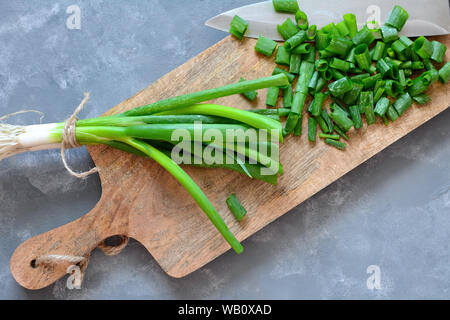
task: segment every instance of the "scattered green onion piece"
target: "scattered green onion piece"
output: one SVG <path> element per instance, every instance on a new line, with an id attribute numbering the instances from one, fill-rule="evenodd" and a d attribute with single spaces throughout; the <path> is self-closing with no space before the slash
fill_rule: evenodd
<path id="1" fill-rule="evenodd" d="M 412 69 L 412 61 L 406 61 L 402 63 L 399 67 L 401 69 Z"/>
<path id="2" fill-rule="evenodd" d="M 355 51 L 356 47 L 352 47 L 352 48 L 347 55 L 347 57 L 345 59 L 347 62 L 354 63 L 356 62 L 355 57 Z"/>
<path id="3" fill-rule="evenodd" d="M 392 65 L 388 63 L 387 63 L 385 59 L 381 59 L 377 62 L 376 66 L 377 72 L 384 77 L 387 73 L 391 71 L 392 67 Z"/>
<path id="4" fill-rule="evenodd" d="M 333 112 L 329 115 L 332 120 L 345 132 L 346 132 L 354 125 L 352 120 L 347 116 L 349 116 L 347 112 L 336 104 L 331 104 L 330 108 Z"/>
<path id="5" fill-rule="evenodd" d="M 386 114 L 391 121 L 394 122 L 399 116 L 396 110 L 393 106 L 394 105 L 390 105 L 387 110 Z"/>
<path id="6" fill-rule="evenodd" d="M 377 103 L 384 94 L 385 90 L 385 88 L 384 87 L 380 87 L 382 88 L 379 88 L 375 91 L 374 96 L 374 103 Z"/>
<path id="7" fill-rule="evenodd" d="M 355 129 L 357 129 L 361 128 L 363 124 L 362 121 L 360 110 L 360 107 L 357 105 L 351 105 L 349 108 L 349 112 L 352 120 L 354 124 Z"/>
<path id="8" fill-rule="evenodd" d="M 323 133 L 329 133 L 330 131 L 326 122 L 321 116 L 317 116 L 316 119 L 317 122 L 319 126 Z"/>
<path id="9" fill-rule="evenodd" d="M 420 70 L 425 68 L 423 67 L 425 67 L 423 62 L 421 61 L 414 61 L 413 63 L 412 61 L 411 69 L 416 70 Z"/>
<path id="10" fill-rule="evenodd" d="M 250 101 L 254 101 L 256 98 L 258 94 L 257 91 L 253 90 L 252 91 L 244 92 L 241 94 Z M 242 82 L 247 81 L 243 78 L 240 78 L 240 81 L 238 82 Z"/>
<path id="11" fill-rule="evenodd" d="M 357 63 L 360 68 L 366 71 L 370 71 L 370 68 L 372 64 L 367 45 L 363 43 L 355 47 L 355 59 Z"/>
<path id="12" fill-rule="evenodd" d="M 241 40 L 245 33 L 248 27 L 248 22 L 242 18 L 237 15 L 235 15 L 232 20 L 231 25 L 230 23 L 230 28 L 229 32 Z"/>
<path id="13" fill-rule="evenodd" d="M 362 80 L 363 80 L 370 77 L 370 74 L 368 73 L 361 73 L 363 74 L 359 74 L 351 77 L 349 78 L 353 81 L 351 82 L 361 82 L 362 84 Z"/>
<path id="14" fill-rule="evenodd" d="M 285 126 L 283 129 L 283 133 L 282 131 L 283 136 L 286 136 L 293 132 L 297 125 L 299 121 L 300 118 L 301 120 L 301 115 L 290 112 L 286 121 Z M 297 96 L 301 97 L 300 96 L 300 94 L 296 94 L 294 97 L 293 105 L 295 103 L 296 97 Z"/>
<path id="15" fill-rule="evenodd" d="M 316 45 L 316 49 L 320 51 L 321 50 L 325 50 L 326 46 L 327 48 L 331 40 L 331 36 L 327 33 L 326 33 L 321 30 L 316 33 L 316 39 L 315 37 Z"/>
<path id="16" fill-rule="evenodd" d="M 337 134 L 333 134 L 319 133 L 319 137 L 323 139 L 329 139 L 336 140 L 340 140 L 340 136 Z"/>
<path id="17" fill-rule="evenodd" d="M 278 67 L 275 67 L 274 71 L 273 71 L 272 75 L 285 74 L 287 77 L 290 83 L 292 83 L 295 79 L 295 75 L 285 70 Z"/>
<path id="18" fill-rule="evenodd" d="M 308 27 L 307 34 L 308 40 L 312 41 L 313 40 L 316 38 L 317 31 L 317 27 L 316 25 L 312 25 Z"/>
<path id="19" fill-rule="evenodd" d="M 386 113 L 390 105 L 390 101 L 388 98 L 384 97 L 377 102 L 374 112 L 378 115 L 378 116 L 383 117 Z"/>
<path id="20" fill-rule="evenodd" d="M 316 59 L 316 48 L 312 46 L 311 45 L 309 52 L 306 53 L 302 55 L 302 58 L 303 60 L 314 64 L 314 63 Z"/>
<path id="21" fill-rule="evenodd" d="M 308 20 L 306 13 L 300 10 L 298 10 L 295 15 L 295 19 L 298 27 L 302 30 L 307 30 L 309 25 Z"/>
<path id="22" fill-rule="evenodd" d="M 390 47 L 386 49 L 387 55 L 388 57 L 393 58 L 395 57 L 395 51 L 391 48 Z"/>
<path id="23" fill-rule="evenodd" d="M 422 37 L 417 38 L 414 43 L 414 51 L 423 59 L 428 59 L 432 56 L 433 50 L 432 44 L 425 37 L 421 36 Z"/>
<path id="24" fill-rule="evenodd" d="M 277 45 L 278 44 L 274 41 L 270 39 L 263 36 L 260 36 L 257 41 L 256 45 L 255 46 L 255 51 L 267 56 L 272 56 L 273 52 L 274 52 Z"/>
<path id="25" fill-rule="evenodd" d="M 413 97 L 411 98 L 420 105 L 422 105 L 426 104 L 431 101 L 430 97 L 427 94 L 423 93 Z"/>
<path id="26" fill-rule="evenodd" d="M 428 74 L 424 73 L 423 74 L 414 79 L 412 85 L 409 87 L 408 91 L 411 96 L 416 96 L 423 93 L 427 90 L 433 80 L 426 76 Z"/>
<path id="27" fill-rule="evenodd" d="M 330 58 L 335 56 L 336 54 L 333 53 L 329 51 L 325 50 L 320 50 L 318 51 L 319 53 L 319 58 L 321 59 L 325 59 Z"/>
<path id="28" fill-rule="evenodd" d="M 328 33 L 333 37 L 340 37 L 340 33 L 335 24 L 333 22 L 325 26 L 321 29 L 323 32 Z"/>
<path id="29" fill-rule="evenodd" d="M 329 71 L 331 74 L 333 79 L 338 80 L 339 80 L 345 77 L 345 75 L 336 69 L 332 68 L 328 69 L 330 70 L 326 70 Z"/>
<path id="30" fill-rule="evenodd" d="M 324 49 L 329 52 L 333 53 L 340 56 L 340 57 L 345 58 L 352 47 L 353 46 L 352 41 L 346 38 L 342 37 L 337 37 L 335 38 L 331 38 L 331 40 L 327 47 Z"/>
<path id="31" fill-rule="evenodd" d="M 370 89 L 374 87 L 377 81 L 382 79 L 382 75 L 378 73 L 372 76 L 362 80 L 363 88 L 365 90 Z"/>
<path id="32" fill-rule="evenodd" d="M 397 29 L 394 28 L 389 26 L 383 25 L 380 30 L 381 32 L 382 39 L 385 43 L 389 43 L 397 40 L 398 38 L 398 33 Z"/>
<path id="33" fill-rule="evenodd" d="M 351 105 L 356 104 L 358 100 L 363 87 L 362 84 L 353 82 L 353 87 L 349 92 L 345 93 L 344 97 L 343 98 L 343 102 L 347 105 Z"/>
<path id="34" fill-rule="evenodd" d="M 312 47 L 311 46 L 309 43 L 305 43 L 297 46 L 293 49 L 291 51 L 292 54 L 305 54 L 311 52 Z"/>
<path id="35" fill-rule="evenodd" d="M 300 31 L 295 34 L 295 35 L 291 37 L 287 40 L 286 41 L 284 45 L 289 52 L 307 40 L 307 35 L 305 31 L 301 30 Z"/>
<path id="36" fill-rule="evenodd" d="M 331 69 L 327 69 L 327 70 L 319 72 L 321 76 L 325 81 L 329 81 L 329 80 L 333 79 L 333 75 L 330 70 Z"/>
<path id="37" fill-rule="evenodd" d="M 339 32 L 342 37 L 345 37 L 350 34 L 350 30 L 349 30 L 345 21 L 342 21 L 336 25 L 336 29 L 337 28 Z"/>
<path id="38" fill-rule="evenodd" d="M 321 112 L 321 117 L 326 123 L 328 127 L 328 132 L 332 132 L 334 128 L 332 120 L 329 115 L 326 109 L 324 107 Z"/>
<path id="39" fill-rule="evenodd" d="M 336 97 L 342 96 L 353 88 L 353 84 L 351 80 L 347 77 L 343 77 L 343 78 L 336 81 L 330 84 L 329 87 L 330 92 Z"/>
<path id="40" fill-rule="evenodd" d="M 450 62 L 447 62 L 439 71 L 439 80 L 444 84 L 446 84 L 450 79 Z"/>
<path id="41" fill-rule="evenodd" d="M 444 59 L 447 48 L 446 46 L 441 43 L 437 41 L 433 41 L 431 42 L 432 46 L 432 52 L 431 59 L 439 63 L 442 63 Z"/>
<path id="42" fill-rule="evenodd" d="M 323 59 L 319 59 L 315 61 L 315 66 L 316 70 L 320 71 L 324 71 L 328 69 L 329 66 L 327 60 Z"/>
<path id="43" fill-rule="evenodd" d="M 388 126 L 389 125 L 389 121 L 386 115 L 384 115 L 383 117 L 382 115 L 382 119 L 383 121 L 385 126 Z"/>
<path id="44" fill-rule="evenodd" d="M 402 41 L 398 40 L 393 43 L 392 43 L 391 47 L 397 54 L 397 55 L 401 54 L 408 48 Z"/>
<path id="45" fill-rule="evenodd" d="M 322 88 L 323 89 L 327 83 L 327 81 L 321 77 L 319 77 L 319 78 L 316 85 L 315 92 L 318 93 L 316 92 L 321 92 Z"/>
<path id="46" fill-rule="evenodd" d="M 319 80 L 320 76 L 319 72 L 316 70 L 313 75 L 313 76 L 310 81 L 308 85 L 308 91 L 309 93 L 314 95 L 316 88 L 318 80 Z"/>
<path id="47" fill-rule="evenodd" d="M 404 89 L 407 86 L 405 72 L 404 74 L 404 70 L 400 69 L 402 70 L 399 70 L 399 83 Z"/>
<path id="48" fill-rule="evenodd" d="M 372 60 L 377 61 L 383 58 L 383 57 L 385 50 L 386 46 L 384 42 L 378 41 L 375 46 L 373 50 Z"/>
<path id="49" fill-rule="evenodd" d="M 317 122 L 315 118 L 313 117 L 308 117 L 308 140 L 312 142 L 314 142 L 316 141 L 317 129 Z"/>
<path id="50" fill-rule="evenodd" d="M 387 20 L 386 21 L 386 25 L 396 28 L 398 31 L 402 31 L 401 30 L 405 24 L 409 16 L 406 10 L 405 10 L 401 7 L 397 5 L 396 5 L 391 12 Z"/>
<path id="51" fill-rule="evenodd" d="M 413 46 L 414 42 L 406 36 L 405 35 L 401 35 L 399 39 L 405 46 L 409 48 Z"/>
<path id="52" fill-rule="evenodd" d="M 394 80 L 388 79 L 385 84 L 385 91 L 387 95 L 393 97 L 393 98 L 397 97 L 398 94 L 402 93 L 403 89 L 398 82 Z"/>
<path id="53" fill-rule="evenodd" d="M 295 23 L 289 18 L 288 17 L 281 25 L 277 25 L 277 29 L 280 34 L 283 38 L 285 40 L 287 40 L 299 32 L 299 30 Z"/>
<path id="54" fill-rule="evenodd" d="M 295 13 L 299 10 L 299 6 L 298 5 L 297 0 L 272 0 L 272 1 L 275 11 L 280 12 Z"/>
<path id="55" fill-rule="evenodd" d="M 279 46 L 276 55 L 275 62 L 278 64 L 282 65 L 289 66 L 290 62 L 290 54 L 288 50 L 287 50 L 285 46 Z"/>
<path id="56" fill-rule="evenodd" d="M 278 87 L 272 87 L 268 89 L 268 91 L 266 99 L 266 104 L 267 106 L 276 107 L 280 88 Z"/>
<path id="57" fill-rule="evenodd" d="M 375 40 L 375 37 L 372 31 L 366 26 L 364 26 L 352 39 L 353 43 L 357 46 L 364 43 L 365 44 L 368 46 Z"/>
<path id="58" fill-rule="evenodd" d="M 289 108 L 292 106 L 293 94 L 293 90 L 291 85 L 287 85 L 289 86 L 282 88 L 283 92 L 283 104 L 284 108 Z"/>
<path id="59" fill-rule="evenodd" d="M 301 61 L 301 55 L 297 54 L 291 54 L 290 59 L 290 65 L 289 72 L 294 74 L 298 74 L 300 69 Z"/>
<path id="60" fill-rule="evenodd" d="M 393 104 L 393 105 L 397 112 L 400 117 L 412 104 L 412 100 L 410 95 L 408 94 L 410 93 L 405 93 L 399 97 Z"/>
<path id="61" fill-rule="evenodd" d="M 330 63 L 330 67 L 341 71 L 348 72 L 351 66 L 352 65 L 348 62 L 337 58 L 332 58 Z"/>
<path id="62" fill-rule="evenodd" d="M 321 113 L 325 99 L 327 98 L 327 95 L 321 92 L 319 92 L 315 94 L 314 100 L 311 107 L 311 114 L 314 116 L 319 116 Z"/>
<path id="63" fill-rule="evenodd" d="M 235 195 L 236 194 L 232 194 L 231 196 L 227 198 L 226 202 L 230 210 L 234 215 L 237 221 L 241 221 L 247 213 L 246 209 L 244 208 Z"/>
<path id="64" fill-rule="evenodd" d="M 302 135 L 303 123 L 303 116 L 300 116 L 295 127 L 293 132 L 294 136 L 300 136 Z"/>
<path id="65" fill-rule="evenodd" d="M 325 139 L 325 143 L 334 147 L 340 150 L 344 150 L 346 146 L 346 144 L 342 142 L 334 140 L 335 139 L 331 139 L 327 138 L 329 139 Z"/>
<path id="66" fill-rule="evenodd" d="M 425 69 L 430 70 L 435 70 L 435 68 L 431 60 L 426 60 L 425 62 L 424 60 L 424 65 Z"/>
<path id="67" fill-rule="evenodd" d="M 349 31 L 349 35 L 351 39 L 352 38 L 355 36 L 358 31 L 357 22 L 356 16 L 355 15 L 351 13 L 348 13 L 343 16 L 343 17 Z"/>

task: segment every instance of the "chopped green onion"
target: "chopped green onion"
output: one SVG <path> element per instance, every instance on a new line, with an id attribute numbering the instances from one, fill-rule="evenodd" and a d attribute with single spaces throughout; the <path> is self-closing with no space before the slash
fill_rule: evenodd
<path id="1" fill-rule="evenodd" d="M 340 33 L 335 24 L 333 22 L 325 26 L 321 29 L 323 32 L 328 33 L 333 37 L 340 37 Z"/>
<path id="2" fill-rule="evenodd" d="M 375 36 L 374 36 L 372 31 L 366 26 L 364 26 L 352 39 L 353 43 L 357 46 L 364 43 L 365 44 L 368 46 L 375 40 Z"/>
<path id="3" fill-rule="evenodd" d="M 406 61 L 402 63 L 399 67 L 401 69 L 412 69 L 412 61 Z"/>
<path id="4" fill-rule="evenodd" d="M 389 119 L 393 122 L 399 117 L 399 116 L 396 110 L 393 105 L 390 105 L 388 108 L 386 113 Z"/>
<path id="5" fill-rule="evenodd" d="M 340 56 L 340 57 L 345 58 L 352 47 L 353 46 L 352 41 L 346 38 L 342 37 L 332 37 L 329 44 L 328 45 L 325 49 L 329 52 L 333 53 Z"/>
<path id="6" fill-rule="evenodd" d="M 311 113 L 314 116 L 319 116 L 321 113 L 324 102 L 327 97 L 327 95 L 321 92 L 319 92 L 315 94 L 314 101 L 312 104 Z"/>
<path id="7" fill-rule="evenodd" d="M 450 79 L 450 62 L 447 62 L 439 71 L 439 79 L 442 83 L 446 84 Z"/>
<path id="8" fill-rule="evenodd" d="M 275 62 L 278 64 L 282 65 L 289 66 L 290 62 L 290 54 L 288 50 L 287 50 L 285 46 L 279 46 L 276 55 Z"/>
<path id="9" fill-rule="evenodd" d="M 329 115 L 334 122 L 345 132 L 347 132 L 354 124 L 352 120 L 348 117 L 349 115 L 346 111 L 337 105 L 337 104 L 333 103 L 330 107 L 333 112 Z"/>
<path id="10" fill-rule="evenodd" d="M 356 105 L 353 105 L 349 107 L 349 112 L 352 120 L 354 124 L 355 129 L 358 129 L 362 127 L 362 120 L 360 110 L 360 106 Z"/>
<path id="11" fill-rule="evenodd" d="M 307 30 L 309 25 L 308 20 L 306 13 L 300 10 L 298 10 L 295 15 L 295 19 L 298 27 L 302 30 Z"/>
<path id="12" fill-rule="evenodd" d="M 299 32 L 299 30 L 295 23 L 289 18 L 288 17 L 281 25 L 277 25 L 277 29 L 283 38 L 283 39 L 287 40 Z"/>
<path id="13" fill-rule="evenodd" d="M 316 48 L 312 46 L 311 45 L 309 52 L 303 54 L 302 58 L 303 60 L 314 64 L 314 63 L 316 59 Z"/>
<path id="14" fill-rule="evenodd" d="M 317 122 L 315 118 L 313 117 L 308 117 L 308 140 L 312 142 L 314 142 L 316 141 L 317 129 Z"/>
<path id="15" fill-rule="evenodd" d="M 349 31 L 349 34 L 350 38 L 353 38 L 356 34 L 358 30 L 356 17 L 355 15 L 351 13 L 348 13 L 343 16 L 343 17 Z"/>
<path id="16" fill-rule="evenodd" d="M 385 85 L 385 91 L 387 95 L 393 97 L 393 98 L 397 97 L 397 95 L 403 92 L 403 89 L 397 81 L 389 79 L 390 80 L 386 80 Z"/>
<path id="17" fill-rule="evenodd" d="M 267 106 L 276 107 L 280 88 L 278 87 L 272 87 L 268 89 L 268 91 L 266 100 L 266 104 Z"/>
<path id="18" fill-rule="evenodd" d="M 255 51 L 265 55 L 268 56 L 272 56 L 273 52 L 274 52 L 277 45 L 278 44 L 274 41 L 270 39 L 263 36 L 260 36 L 257 41 L 256 45 L 255 46 Z"/>
<path id="19" fill-rule="evenodd" d="M 362 69 L 366 71 L 370 71 L 370 68 L 372 64 L 367 45 L 363 43 L 363 44 L 358 45 L 355 49 L 355 59 L 358 64 L 358 66 Z"/>
<path id="20" fill-rule="evenodd" d="M 316 25 L 312 25 L 308 28 L 307 32 L 307 36 L 310 41 L 315 39 L 316 37 L 317 31 L 317 27 Z"/>
<path id="21" fill-rule="evenodd" d="M 350 30 L 349 30 L 345 21 L 342 21 L 336 25 L 336 29 L 337 28 L 339 32 L 342 37 L 345 37 L 350 34 Z"/>
<path id="22" fill-rule="evenodd" d="M 349 78 L 353 81 L 351 82 L 357 82 L 362 83 L 363 80 L 369 78 L 370 76 L 370 74 L 368 73 L 361 73 L 363 74 L 359 74 L 351 77 Z"/>
<path id="23" fill-rule="evenodd" d="M 316 119 L 319 126 L 322 131 L 322 132 L 327 133 L 331 132 L 330 131 L 330 130 L 327 123 L 321 116 L 317 116 Z"/>
<path id="24" fill-rule="evenodd" d="M 407 93 L 406 93 L 402 95 L 393 103 L 393 106 L 396 110 L 399 116 L 400 116 L 412 105 L 412 101 L 411 96 Z"/>
<path id="25" fill-rule="evenodd" d="M 351 90 L 344 94 L 343 98 L 343 102 L 347 105 L 351 105 L 356 104 L 359 98 L 361 92 L 363 88 L 362 84 L 355 82 L 353 82 L 353 87 Z"/>
<path id="26" fill-rule="evenodd" d="M 301 56 L 302 55 L 296 54 L 291 54 L 290 59 L 290 65 L 289 72 L 294 74 L 298 74 L 300 69 L 301 61 L 302 63 Z"/>
<path id="27" fill-rule="evenodd" d="M 405 46 L 409 48 L 413 46 L 414 42 L 406 36 L 404 35 L 402 35 L 399 39 Z"/>
<path id="28" fill-rule="evenodd" d="M 231 196 L 227 198 L 226 202 L 230 210 L 234 215 L 238 222 L 239 221 L 240 222 L 244 217 L 247 213 L 247 211 L 245 209 L 234 194 L 231 195 Z"/>
<path id="29" fill-rule="evenodd" d="M 331 134 L 319 133 L 319 137 L 323 139 L 329 139 L 336 140 L 340 140 L 340 136 L 337 134 Z"/>
<path id="30" fill-rule="evenodd" d="M 319 77 L 315 90 L 316 93 L 321 91 L 325 86 L 327 84 L 327 80 L 323 79 L 325 78 Z"/>
<path id="31" fill-rule="evenodd" d="M 346 146 L 346 144 L 342 142 L 331 139 L 327 138 L 329 139 L 325 139 L 325 143 L 326 143 L 334 147 L 335 147 L 340 150 L 344 150 Z"/>
<path id="32" fill-rule="evenodd" d="M 283 104 L 284 108 L 289 108 L 292 106 L 293 94 L 293 90 L 291 85 L 287 85 L 289 86 L 283 88 Z"/>
<path id="33" fill-rule="evenodd" d="M 413 61 L 411 65 L 411 69 L 415 70 L 419 70 L 424 69 L 424 63 L 421 61 Z"/>
<path id="34" fill-rule="evenodd" d="M 377 102 L 374 112 L 378 115 L 378 116 L 383 117 L 386 113 L 390 105 L 390 101 L 388 98 L 384 97 Z"/>
<path id="35" fill-rule="evenodd" d="M 235 15 L 232 20 L 231 25 L 230 23 L 230 28 L 229 32 L 241 40 L 245 33 L 248 27 L 248 22 L 242 18 L 237 15 Z"/>
<path id="36" fill-rule="evenodd" d="M 383 58 L 383 57 L 385 50 L 386 46 L 384 42 L 378 41 L 375 46 L 373 50 L 372 60 L 377 61 Z"/>
<path id="37" fill-rule="evenodd" d="M 301 116 L 300 116 L 297 122 L 297 124 L 296 124 L 293 132 L 294 136 L 301 136 L 302 134 L 303 117 Z"/>
<path id="38" fill-rule="evenodd" d="M 342 96 L 344 94 L 349 91 L 353 88 L 353 84 L 351 80 L 347 77 L 345 77 L 341 79 L 334 82 L 329 85 L 329 89 L 332 94 L 336 97 Z"/>
<path id="39" fill-rule="evenodd" d="M 367 92 L 361 92 L 360 103 L 361 109 L 364 110 L 364 114 L 366 115 L 366 120 L 368 125 L 374 124 L 376 121 L 374 110 L 373 92 L 369 91 L 365 91 Z"/>
<path id="40" fill-rule="evenodd" d="M 428 59 L 432 56 L 433 50 L 432 44 L 423 36 L 417 38 L 414 43 L 414 51 L 423 59 Z"/>
<path id="41" fill-rule="evenodd" d="M 250 101 L 254 101 L 256 98 L 258 94 L 255 90 L 251 90 L 253 91 L 243 92 L 242 95 Z M 247 81 L 243 78 L 240 78 L 240 81 L 238 82 L 242 82 Z"/>
<path id="42" fill-rule="evenodd" d="M 300 31 L 295 34 L 295 35 L 291 37 L 287 40 L 286 41 L 284 45 L 289 52 L 307 40 L 307 35 L 305 31 L 301 30 Z M 298 52 L 293 52 L 297 54 L 298 54 Z M 299 53 L 304 53 L 305 52 L 301 52 Z"/>
<path id="43" fill-rule="evenodd" d="M 305 43 L 300 45 L 299 45 L 293 49 L 292 49 L 291 53 L 294 54 L 305 54 L 311 52 L 312 48 L 310 44 L 309 43 Z"/>
<path id="44" fill-rule="evenodd" d="M 402 31 L 401 30 L 405 24 L 409 16 L 406 10 L 405 10 L 401 7 L 397 5 L 396 5 L 391 12 L 386 22 L 386 25 L 396 28 L 398 31 Z"/>
<path id="45" fill-rule="evenodd" d="M 423 93 L 413 97 L 412 99 L 416 102 L 421 105 L 423 105 L 431 101 L 430 97 L 427 94 Z"/>
<path id="46" fill-rule="evenodd" d="M 385 88 L 383 87 L 381 87 L 376 90 L 374 90 L 374 103 L 377 103 L 383 95 L 385 91 Z"/>
<path id="47" fill-rule="evenodd" d="M 398 40 L 393 43 L 392 43 L 391 47 L 397 54 L 398 55 L 402 54 L 408 47 L 402 42 L 403 41 Z"/>
<path id="48" fill-rule="evenodd" d="M 296 13 L 299 9 L 298 5 L 297 0 L 272 0 L 272 1 L 275 11 L 279 12 Z"/>
<path id="49" fill-rule="evenodd" d="M 426 75 L 430 75 L 426 72 L 424 72 L 424 73 L 413 80 L 412 84 L 409 88 L 408 91 L 411 96 L 416 96 L 423 93 L 427 90 L 430 85 L 432 81 L 432 79 Z"/>
<path id="50" fill-rule="evenodd" d="M 321 71 L 323 71 L 327 70 L 329 66 L 327 60 L 323 59 L 319 59 L 315 61 L 315 64 L 316 70 Z"/>
<path id="51" fill-rule="evenodd" d="M 314 94 L 316 89 L 317 83 L 320 77 L 320 75 L 318 71 L 316 70 L 313 75 L 313 76 L 310 81 L 308 85 L 308 91 L 310 94 Z"/>
<path id="52" fill-rule="evenodd" d="M 316 45 L 316 49 L 320 51 L 321 50 L 325 50 L 326 46 L 327 48 L 331 40 L 331 36 L 327 33 L 326 33 L 321 30 L 316 33 L 316 39 L 315 37 Z"/>
<path id="53" fill-rule="evenodd" d="M 352 65 L 348 62 L 337 58 L 332 58 L 330 63 L 330 67 L 341 71 L 348 72 L 351 66 Z"/>
<path id="54" fill-rule="evenodd" d="M 379 73 L 372 76 L 362 80 L 363 88 L 365 90 L 370 89 L 374 87 L 377 81 L 382 79 L 382 75 Z"/>
<path id="55" fill-rule="evenodd" d="M 439 63 L 442 63 L 445 56 L 446 50 L 447 50 L 446 46 L 441 43 L 437 41 L 433 41 L 431 42 L 432 46 L 432 52 L 431 59 Z"/>
<path id="56" fill-rule="evenodd" d="M 392 42 L 398 39 L 398 32 L 395 28 L 388 26 L 384 25 L 386 26 L 382 26 L 380 30 L 381 32 L 382 40 L 387 43 Z"/>

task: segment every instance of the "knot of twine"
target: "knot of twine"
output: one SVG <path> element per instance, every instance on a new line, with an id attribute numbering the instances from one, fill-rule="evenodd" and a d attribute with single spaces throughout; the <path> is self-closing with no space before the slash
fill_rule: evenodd
<path id="1" fill-rule="evenodd" d="M 76 285 L 80 286 L 83 281 L 86 270 L 89 263 L 90 258 L 90 254 L 83 256 L 59 255 L 53 254 L 38 257 L 34 261 L 34 267 L 36 268 L 40 266 L 48 265 L 61 264 L 65 264 L 69 263 L 72 264 L 68 267 L 67 272 L 70 273 L 73 271 L 73 265 L 77 265 L 80 269 L 80 279 L 78 279 Z M 98 248 L 102 250 L 104 254 L 110 256 L 114 256 L 120 254 L 125 248 L 128 244 L 129 240 L 129 237 L 120 234 L 121 243 L 115 246 L 107 245 L 104 240 L 97 245 Z"/>
<path id="2" fill-rule="evenodd" d="M 62 134 L 61 155 L 62 160 L 65 168 L 69 173 L 71 175 L 77 178 L 83 179 L 99 171 L 98 168 L 95 167 L 88 171 L 80 173 L 74 172 L 69 166 L 66 159 L 65 154 L 65 150 L 71 148 L 76 148 L 81 146 L 77 143 L 76 134 L 76 127 L 77 117 L 79 113 L 84 107 L 88 101 L 90 97 L 90 93 L 85 93 L 84 98 L 74 112 L 66 121 L 63 130 Z"/>

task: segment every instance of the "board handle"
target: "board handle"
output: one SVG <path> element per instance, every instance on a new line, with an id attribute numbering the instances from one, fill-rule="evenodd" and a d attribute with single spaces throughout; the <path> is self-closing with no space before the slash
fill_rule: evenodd
<path id="1" fill-rule="evenodd" d="M 40 235 L 34 237 L 21 244 L 14 252 L 10 261 L 10 269 L 13 276 L 20 285 L 28 289 L 33 290 L 41 289 L 52 284 L 72 271 L 74 265 L 80 267 L 82 274 L 87 266 L 91 252 L 98 246 L 107 254 L 112 255 L 118 254 L 126 245 L 128 238 L 124 230 L 117 230 L 117 228 L 101 228 L 104 223 L 99 215 L 101 206 L 97 203 L 96 207 L 84 216 L 70 223 Z M 105 244 L 105 240 L 117 235 L 122 236 L 122 242 L 111 245 Z"/>

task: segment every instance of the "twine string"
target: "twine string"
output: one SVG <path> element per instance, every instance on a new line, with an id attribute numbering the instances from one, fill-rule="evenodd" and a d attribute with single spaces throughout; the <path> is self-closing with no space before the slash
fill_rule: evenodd
<path id="1" fill-rule="evenodd" d="M 80 146 L 76 138 L 76 127 L 77 117 L 88 101 L 90 97 L 90 93 L 85 93 L 84 98 L 74 112 L 66 121 L 63 130 L 62 134 L 61 155 L 62 160 L 65 168 L 69 173 L 71 175 L 77 178 L 83 179 L 99 171 L 97 167 L 92 168 L 88 171 L 79 173 L 73 171 L 69 166 L 66 159 L 65 154 L 65 150 L 71 148 L 76 148 Z"/>

